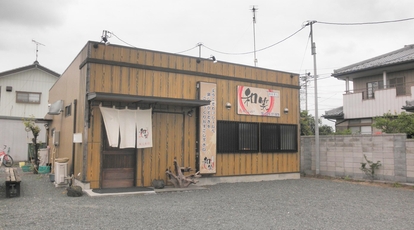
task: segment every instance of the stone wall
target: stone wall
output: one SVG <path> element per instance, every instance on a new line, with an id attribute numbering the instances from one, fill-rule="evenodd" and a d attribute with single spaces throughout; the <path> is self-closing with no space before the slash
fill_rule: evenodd
<path id="1" fill-rule="evenodd" d="M 375 179 L 389 181 L 414 183 L 414 140 L 407 140 L 405 134 L 385 134 L 381 135 L 342 135 L 320 136 L 320 148 L 319 152 L 320 164 L 319 170 L 321 175 L 336 177 L 349 177 L 357 179 L 367 178 L 363 171 L 360 171 L 361 163 L 365 162 L 364 155 L 370 160 L 374 162 L 380 161 L 382 165 L 376 173 Z M 316 169 L 315 158 L 315 140 L 314 136 L 301 136 L 301 173 L 310 174 L 315 174 Z"/>

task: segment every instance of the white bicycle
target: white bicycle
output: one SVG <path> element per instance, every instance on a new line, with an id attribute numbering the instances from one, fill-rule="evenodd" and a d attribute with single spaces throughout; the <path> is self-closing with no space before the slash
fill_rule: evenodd
<path id="1" fill-rule="evenodd" d="M 5 149 L 8 147 L 5 144 L 3 150 L 0 151 L 0 167 L 1 165 L 2 164 L 7 167 L 11 167 L 13 164 L 13 160 L 11 156 L 9 155 L 10 149 L 11 148 L 8 148 L 7 153 L 6 155 Z"/>

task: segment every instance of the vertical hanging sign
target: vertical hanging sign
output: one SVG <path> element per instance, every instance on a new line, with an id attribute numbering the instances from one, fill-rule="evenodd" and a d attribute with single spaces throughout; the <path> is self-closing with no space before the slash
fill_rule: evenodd
<path id="1" fill-rule="evenodd" d="M 200 150 L 199 164 L 200 174 L 209 174 L 216 173 L 216 162 L 215 164 L 216 156 L 216 95 L 216 83 L 211 83 L 199 82 L 199 99 L 204 100 L 210 100 L 210 105 L 200 107 L 199 132 L 199 152 Z"/>

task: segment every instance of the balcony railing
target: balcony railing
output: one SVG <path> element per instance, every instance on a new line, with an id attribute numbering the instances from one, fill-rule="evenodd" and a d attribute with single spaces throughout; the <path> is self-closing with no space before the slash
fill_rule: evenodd
<path id="1" fill-rule="evenodd" d="M 384 88 L 375 89 L 371 90 L 372 89 L 366 90 L 368 89 L 360 90 L 352 90 L 347 92 L 346 94 L 354 94 L 361 93 L 362 99 L 364 100 L 375 99 L 375 96 L 376 92 L 384 90 L 395 89 L 396 91 L 396 95 L 394 96 L 410 96 L 411 94 L 411 87 L 414 86 L 414 84 L 409 84 L 411 85 L 405 84 L 403 85 L 398 85 L 394 87 L 390 87 Z"/>

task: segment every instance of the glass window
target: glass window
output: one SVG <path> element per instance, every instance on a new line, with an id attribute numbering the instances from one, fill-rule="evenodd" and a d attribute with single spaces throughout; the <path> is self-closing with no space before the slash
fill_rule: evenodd
<path id="1" fill-rule="evenodd" d="M 360 134 L 360 127 L 350 127 L 350 129 L 353 135 L 354 134 Z"/>
<path id="2" fill-rule="evenodd" d="M 298 148 L 298 125 L 288 125 L 264 123 L 251 123 L 243 122 L 221 121 L 217 121 L 217 153 L 255 152 L 297 152 Z M 259 147 L 259 142 L 260 144 L 260 150 Z"/>
<path id="3" fill-rule="evenodd" d="M 19 103 L 29 103 L 40 104 L 41 93 L 26 92 L 16 91 L 16 102 Z"/>
<path id="4" fill-rule="evenodd" d="M 366 97 L 367 99 L 371 99 L 375 98 L 375 91 L 379 89 L 383 89 L 383 82 L 381 81 L 377 81 L 375 82 L 368 82 L 367 85 L 367 93 Z"/>
<path id="5" fill-rule="evenodd" d="M 71 104 L 65 107 L 65 117 L 70 116 L 71 116 Z"/>
<path id="6" fill-rule="evenodd" d="M 297 126 L 295 125 L 280 125 L 280 135 L 281 139 L 280 144 L 280 150 L 283 151 L 297 151 Z"/>
<path id="7" fill-rule="evenodd" d="M 361 134 L 372 134 L 372 127 L 370 126 L 362 126 L 361 129 Z"/>
<path id="8" fill-rule="evenodd" d="M 240 123 L 238 124 L 239 130 L 238 129 L 239 143 L 239 150 L 256 151 L 258 151 L 258 124 L 252 123 Z"/>
<path id="9" fill-rule="evenodd" d="M 406 94 L 405 83 L 405 77 L 400 77 L 398 78 L 390 79 L 389 82 L 390 87 L 392 88 L 396 88 L 396 95 L 404 95 Z"/>
<path id="10" fill-rule="evenodd" d="M 217 152 L 219 153 L 236 152 L 237 148 L 238 139 L 237 138 L 237 123 L 235 122 L 223 121 L 218 121 L 217 124 Z"/>
<path id="11" fill-rule="evenodd" d="M 276 124 L 261 124 L 261 151 L 264 152 L 275 152 L 279 150 L 280 136 L 279 131 L 280 133 L 279 126 Z"/>

